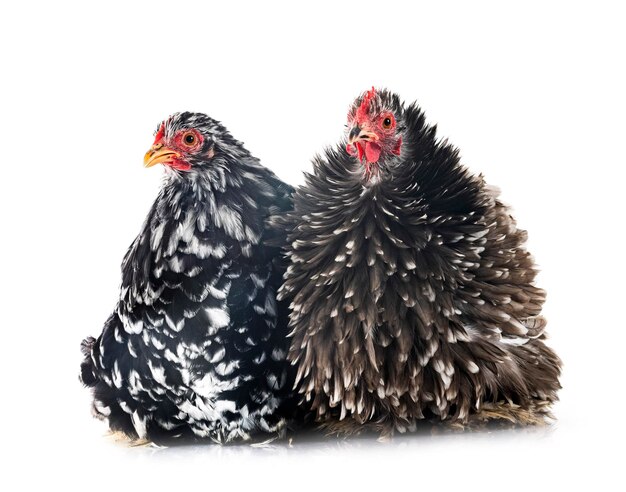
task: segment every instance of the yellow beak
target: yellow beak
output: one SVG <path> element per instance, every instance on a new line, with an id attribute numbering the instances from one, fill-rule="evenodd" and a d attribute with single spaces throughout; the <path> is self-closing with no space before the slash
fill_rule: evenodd
<path id="1" fill-rule="evenodd" d="M 173 157 L 180 157 L 180 154 L 166 147 L 160 143 L 152 146 L 150 150 L 145 154 L 144 159 L 144 167 L 151 167 L 159 163 L 166 163 Z"/>

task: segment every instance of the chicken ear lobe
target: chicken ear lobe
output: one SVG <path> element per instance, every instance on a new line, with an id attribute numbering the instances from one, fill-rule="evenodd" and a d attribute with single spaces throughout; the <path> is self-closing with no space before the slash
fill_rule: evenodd
<path id="1" fill-rule="evenodd" d="M 402 138 L 403 137 L 399 137 L 392 151 L 393 154 L 395 155 L 399 155 L 401 154 Z"/>

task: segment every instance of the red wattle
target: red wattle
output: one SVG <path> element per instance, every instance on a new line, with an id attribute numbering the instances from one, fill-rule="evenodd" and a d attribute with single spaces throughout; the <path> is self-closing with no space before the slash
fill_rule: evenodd
<path id="1" fill-rule="evenodd" d="M 163 163 L 174 169 L 180 170 L 182 171 L 186 171 L 191 169 L 191 165 L 188 162 L 174 158 L 169 162 L 167 162 Z"/>
<path id="2" fill-rule="evenodd" d="M 361 161 L 362 161 L 364 153 L 363 147 L 361 143 L 357 141 L 356 145 L 358 156 L 358 160 Z"/>
<path id="3" fill-rule="evenodd" d="M 356 155 L 356 151 L 353 144 L 347 144 L 346 146 L 346 150 L 349 155 L 354 156 Z"/>
<path id="4" fill-rule="evenodd" d="M 371 142 L 366 142 L 365 147 L 365 153 L 366 159 L 368 163 L 375 163 L 379 160 L 381 152 L 381 147 L 377 143 Z"/>

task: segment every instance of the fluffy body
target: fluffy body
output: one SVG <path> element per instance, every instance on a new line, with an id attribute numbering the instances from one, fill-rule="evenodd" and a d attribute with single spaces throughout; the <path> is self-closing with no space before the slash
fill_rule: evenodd
<path id="1" fill-rule="evenodd" d="M 108 420 L 110 428 L 134 437 L 165 443 L 176 437 L 210 439 L 219 443 L 280 435 L 292 408 L 289 397 L 294 378 L 286 361 L 286 306 L 276 301 L 276 292 L 281 280 L 279 249 L 264 244 L 273 234 L 266 228 L 266 217 L 289 210 L 291 189 L 258 162 L 221 124 L 202 114 L 184 113 L 173 116 L 160 127 L 156 142 L 174 142 L 182 132 L 193 127 L 200 133 L 201 147 L 167 167 L 163 186 L 140 232 L 123 259 L 120 298 L 98 339 L 88 338 L 83 343 L 85 358 L 81 368 L 81 380 L 93 389 L 93 413 Z"/>
<path id="2" fill-rule="evenodd" d="M 278 298 L 290 300 L 292 337 L 289 359 L 298 366 L 297 385 L 303 401 L 326 427 L 353 430 L 366 422 L 401 431 L 413 428 L 418 420 L 427 418 L 465 425 L 476 419 L 502 418 L 516 422 L 542 421 L 559 388 L 560 360 L 544 342 L 545 320 L 540 314 L 546 293 L 534 284 L 536 272 L 532 258 L 525 249 L 526 232 L 517 228 L 508 208 L 498 199 L 498 191 L 460 165 L 458 151 L 445 141 L 436 140 L 436 128 L 426 124 L 423 112 L 414 104 L 405 106 L 397 96 L 386 91 L 369 92 L 356 100 L 349 113 L 349 124 L 362 117 L 364 103 L 373 123 L 390 112 L 398 128 L 378 138 L 374 162 L 367 162 L 367 153 L 346 152 L 346 141 L 315 158 L 313 172 L 294 196 L 294 211 L 282 224 L 289 229 L 289 265 Z"/>

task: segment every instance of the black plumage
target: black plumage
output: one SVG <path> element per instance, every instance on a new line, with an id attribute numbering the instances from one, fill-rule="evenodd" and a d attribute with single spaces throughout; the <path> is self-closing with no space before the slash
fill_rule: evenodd
<path id="1" fill-rule="evenodd" d="M 458 149 L 436 137 L 436 128 L 426 124 L 424 114 L 416 104 L 405 105 L 396 94 L 374 89 L 358 97 L 349 111 L 347 139 L 314 160 L 313 172 L 294 196 L 294 211 L 280 222 L 290 231 L 288 252 L 290 263 L 278 298 L 291 300 L 292 341 L 289 358 L 298 367 L 297 386 L 305 404 L 332 430 L 355 431 L 367 422 L 387 432 L 413 428 L 418 420 L 428 418 L 462 425 L 496 418 L 525 423 L 544 421 L 559 388 L 560 360 L 544 342 L 545 319 L 540 315 L 546 293 L 534 284 L 537 269 L 525 248 L 526 232 L 518 229 L 507 207 L 498 199 L 498 192 L 460 164 Z"/>
<path id="2" fill-rule="evenodd" d="M 275 233 L 266 227 L 266 217 L 290 210 L 292 189 L 259 163 L 220 123 L 199 112 L 175 114 L 160 125 L 152 149 L 146 155 L 146 166 L 163 162 L 166 171 L 164 183 L 140 232 L 123 259 L 120 299 L 98 338 L 87 338 L 82 345 L 85 358 L 81 368 L 81 381 L 92 388 L 94 415 L 108 419 L 110 428 L 134 437 L 165 443 L 178 436 L 224 442 L 281 435 L 292 410 L 290 395 L 293 382 L 290 365 L 286 363 L 286 307 L 274 298 L 282 276 L 278 248 L 266 244 Z"/>

